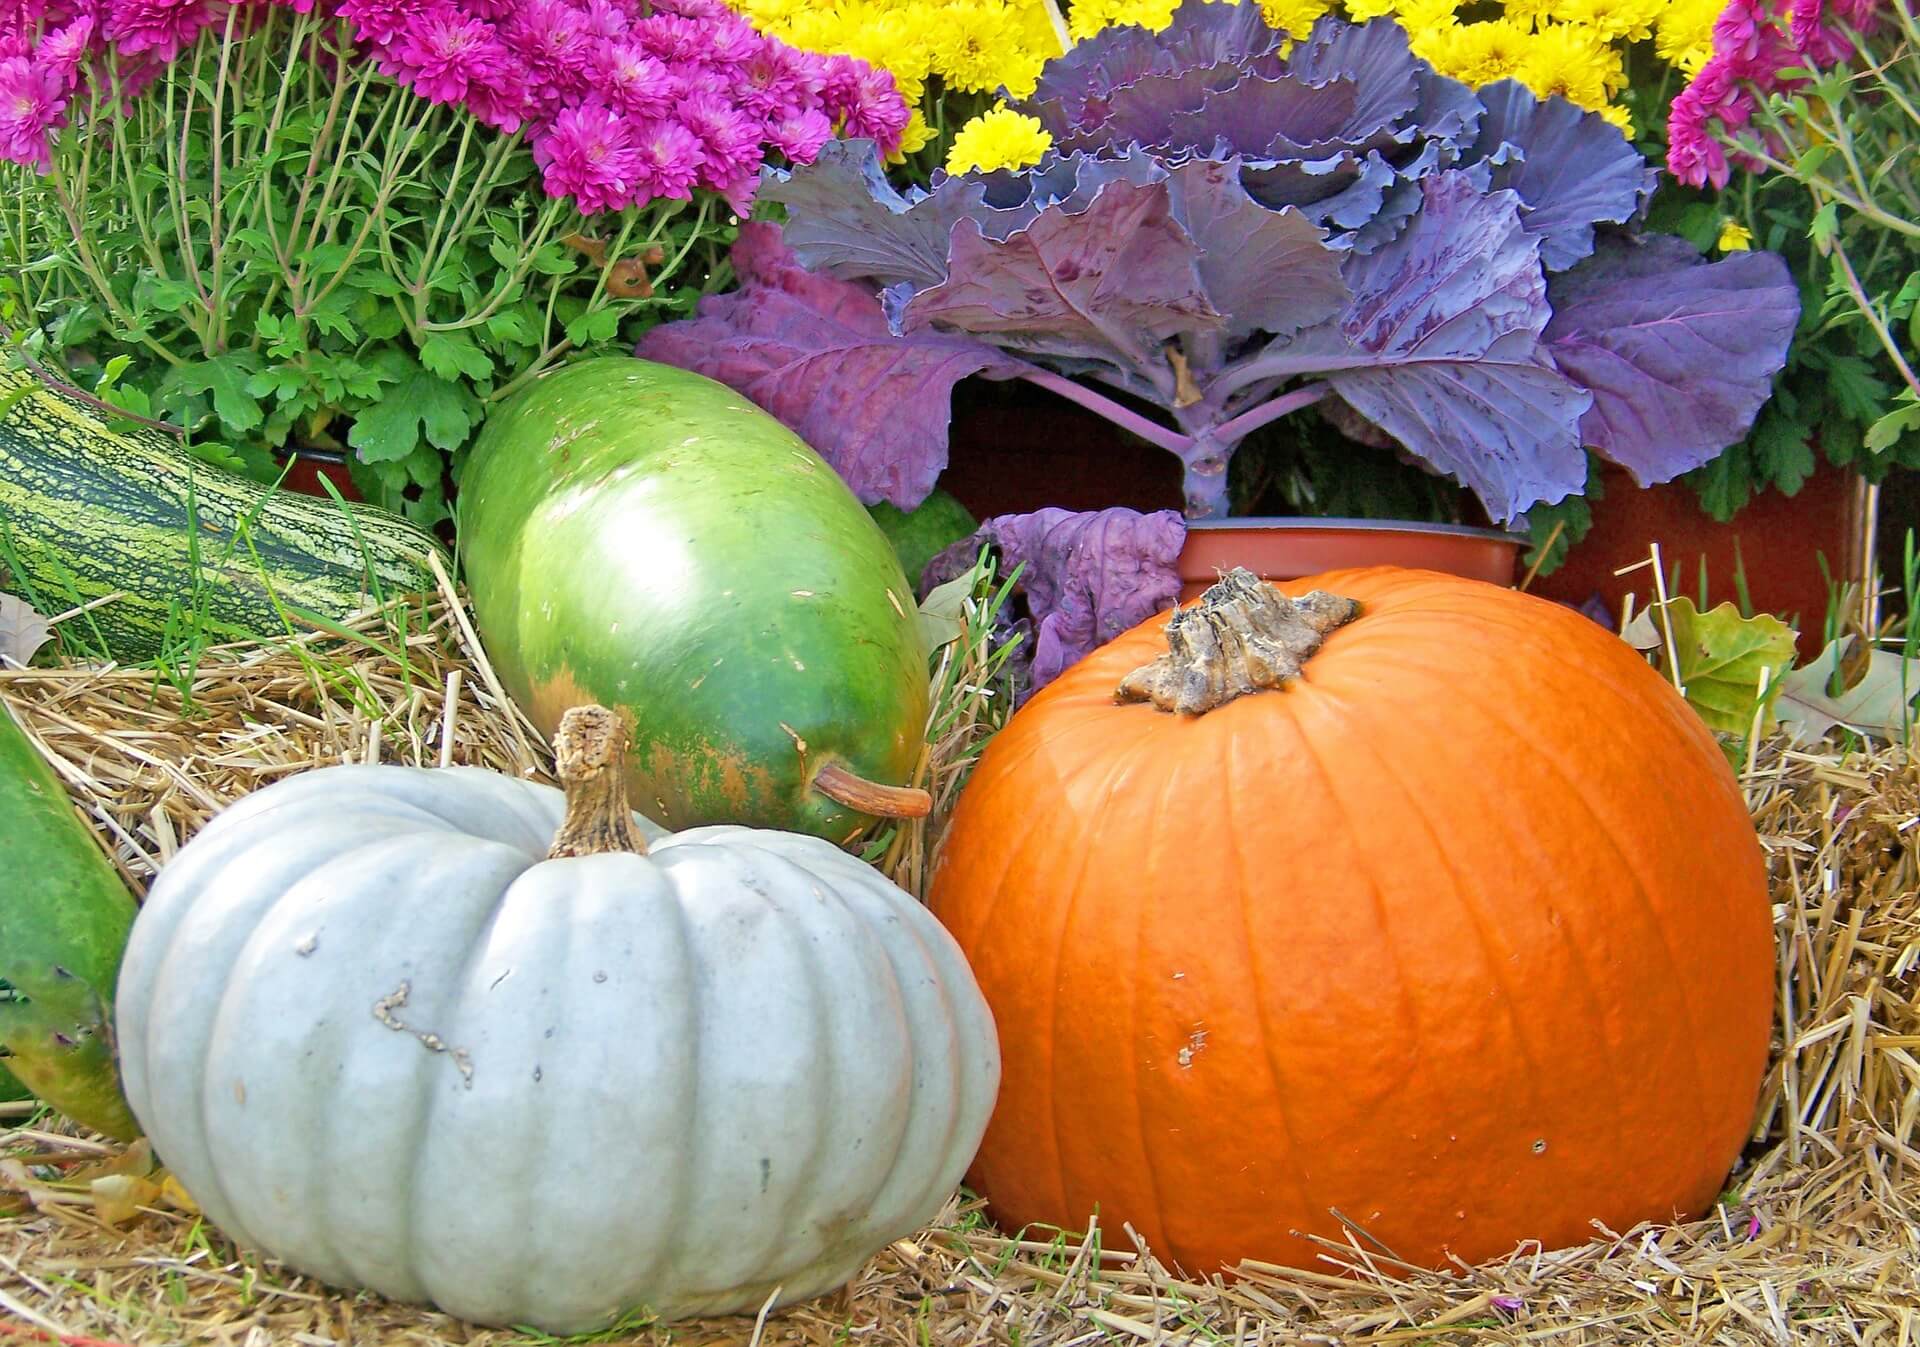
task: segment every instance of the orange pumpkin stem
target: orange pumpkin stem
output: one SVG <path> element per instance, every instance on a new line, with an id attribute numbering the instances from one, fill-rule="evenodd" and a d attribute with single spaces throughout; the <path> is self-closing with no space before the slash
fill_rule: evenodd
<path id="1" fill-rule="evenodd" d="M 605 707 L 592 705 L 570 708 L 562 717 L 555 738 L 557 772 L 566 793 L 566 814 L 547 857 L 555 859 L 622 852 L 643 855 L 647 852 L 646 842 L 635 825 L 627 794 L 625 763 L 630 734 L 626 719 Z"/>
<path id="2" fill-rule="evenodd" d="M 1321 647 L 1327 633 L 1353 619 L 1360 609 L 1356 601 L 1317 590 L 1292 600 L 1242 567 L 1234 569 L 1206 591 L 1197 607 L 1176 611 L 1167 624 L 1168 653 L 1128 674 L 1115 690 L 1116 701 L 1149 701 L 1161 711 L 1199 716 L 1250 692 L 1281 687 L 1286 680 L 1299 677 L 1307 660 Z"/>

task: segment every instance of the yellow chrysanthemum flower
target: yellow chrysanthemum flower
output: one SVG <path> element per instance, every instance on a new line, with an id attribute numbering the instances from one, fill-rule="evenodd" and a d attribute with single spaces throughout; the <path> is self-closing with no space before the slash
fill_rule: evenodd
<path id="1" fill-rule="evenodd" d="M 1652 36 L 1654 24 L 1667 7 L 1666 0 L 1556 0 L 1549 18 L 1590 29 L 1604 41 L 1642 41 Z"/>
<path id="2" fill-rule="evenodd" d="M 1474 88 L 1517 75 L 1532 49 L 1533 37 L 1526 29 L 1508 19 L 1460 24 L 1452 28 L 1419 34 L 1415 43 L 1415 52 L 1441 72 Z"/>
<path id="3" fill-rule="evenodd" d="M 1718 0 L 1672 0 L 1656 21 L 1654 37 L 1656 54 L 1664 61 L 1689 75 L 1696 74 L 1711 56 L 1713 29 L 1722 7 Z"/>
<path id="4" fill-rule="evenodd" d="M 1597 110 L 1603 119 L 1620 130 L 1630 141 L 1635 134 L 1635 128 L 1627 109 L 1616 104 L 1610 104 Z"/>
<path id="5" fill-rule="evenodd" d="M 942 76 L 949 88 L 965 92 L 989 92 L 999 87 L 1009 62 L 1019 55 L 1017 22 L 1000 0 L 976 0 L 972 3 L 948 5 L 942 17 L 946 20 L 930 37 L 932 71 Z"/>
<path id="6" fill-rule="evenodd" d="M 1607 105 L 1609 97 L 1607 74 L 1613 54 L 1591 30 L 1569 24 L 1543 24 L 1531 39 L 1517 73 L 1522 82 L 1541 98 L 1557 94 L 1583 108 L 1598 109 Z"/>
<path id="7" fill-rule="evenodd" d="M 1749 250 L 1752 242 L 1752 235 L 1749 229 L 1734 219 L 1728 219 L 1724 222 L 1716 243 L 1717 249 L 1723 252 Z"/>
<path id="8" fill-rule="evenodd" d="M 1343 7 L 1347 17 L 1358 22 L 1364 22 L 1376 18 L 1391 15 L 1399 8 L 1398 0 L 1347 0 Z"/>
<path id="9" fill-rule="evenodd" d="M 1398 0 L 1396 10 L 1399 21 L 1410 35 L 1430 35 L 1455 27 L 1458 22 L 1456 11 L 1461 0 Z"/>
<path id="10" fill-rule="evenodd" d="M 1333 9 L 1330 0 L 1260 0 L 1263 16 L 1269 25 L 1295 39 L 1303 37 L 1310 31 L 1316 21 Z"/>
<path id="11" fill-rule="evenodd" d="M 1002 103 L 965 124 L 955 135 L 944 166 L 951 173 L 1023 168 L 1038 162 L 1051 146 L 1051 138 L 1038 119 L 1015 112 Z"/>

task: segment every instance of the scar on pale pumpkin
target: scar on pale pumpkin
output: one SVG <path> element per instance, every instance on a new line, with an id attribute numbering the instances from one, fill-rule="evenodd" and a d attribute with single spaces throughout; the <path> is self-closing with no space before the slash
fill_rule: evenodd
<path id="1" fill-rule="evenodd" d="M 634 821 L 628 800 L 625 767 L 630 731 L 624 717 L 596 704 L 571 708 L 562 715 L 555 738 L 557 774 L 565 790 L 566 814 L 547 857 L 554 859 L 623 852 L 645 856 L 648 848 Z"/>
<path id="2" fill-rule="evenodd" d="M 1115 690 L 1115 701 L 1149 701 L 1161 711 L 1199 716 L 1250 692 L 1281 687 L 1286 680 L 1299 677 L 1307 660 L 1320 649 L 1328 632 L 1352 620 L 1360 611 L 1356 601 L 1319 590 L 1292 600 L 1243 568 L 1233 569 L 1205 592 L 1198 606 L 1177 611 L 1167 622 L 1168 653 L 1126 675 Z"/>

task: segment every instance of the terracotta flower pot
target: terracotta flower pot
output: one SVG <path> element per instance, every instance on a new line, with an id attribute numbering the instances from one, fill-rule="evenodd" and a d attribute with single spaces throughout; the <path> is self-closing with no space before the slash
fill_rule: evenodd
<path id="1" fill-rule="evenodd" d="M 1524 535 L 1484 528 L 1410 522 L 1357 519 L 1244 517 L 1192 522 L 1179 562 L 1182 602 L 1197 597 L 1224 572 L 1240 565 L 1266 580 L 1285 581 L 1340 568 L 1388 565 L 1430 570 L 1507 586 L 1514 582 L 1520 551 L 1527 545 Z"/>
<path id="2" fill-rule="evenodd" d="M 291 446 L 280 455 L 280 462 L 288 469 L 281 483 L 281 489 L 326 498 L 330 495 L 322 484 L 322 477 L 334 486 L 341 497 L 349 501 L 358 501 L 362 499 L 350 476 L 345 454 L 337 451 L 296 446 Z"/>
<path id="3" fill-rule="evenodd" d="M 1641 489 L 1624 470 L 1610 466 L 1602 472 L 1603 495 L 1592 503 L 1593 527 L 1560 568 L 1529 586 L 1534 593 L 1578 604 L 1598 596 L 1616 616 L 1630 592 L 1642 608 L 1655 590 L 1649 568 L 1614 573 L 1647 560 L 1656 542 L 1670 581 L 1677 570 L 1679 593 L 1698 600 L 1704 566 L 1710 604 L 1739 599 L 1739 575 L 1755 609 L 1798 621 L 1802 658 L 1819 654 L 1829 601 L 1828 574 L 1836 584 L 1863 579 L 1866 563 L 1866 486 L 1853 472 L 1823 463 L 1791 498 L 1772 488 L 1758 495 L 1728 524 L 1705 515 L 1692 488 L 1680 482 Z"/>

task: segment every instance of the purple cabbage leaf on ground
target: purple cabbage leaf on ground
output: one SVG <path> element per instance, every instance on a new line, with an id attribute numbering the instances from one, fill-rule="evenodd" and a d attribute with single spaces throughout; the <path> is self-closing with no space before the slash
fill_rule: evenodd
<path id="1" fill-rule="evenodd" d="M 1022 696 L 1043 687 L 1069 666 L 1122 633 L 1175 604 L 1180 587 L 1175 569 L 1187 532 L 1180 514 L 1171 510 L 1145 514 L 1120 508 L 1083 513 L 1051 508 L 1032 513 L 997 516 L 984 521 L 973 536 L 954 544 L 930 560 L 921 579 L 921 593 L 968 571 L 985 545 L 997 554 L 999 573 L 1007 576 L 1020 566 L 1028 638 L 1014 656 L 1023 665 Z"/>

